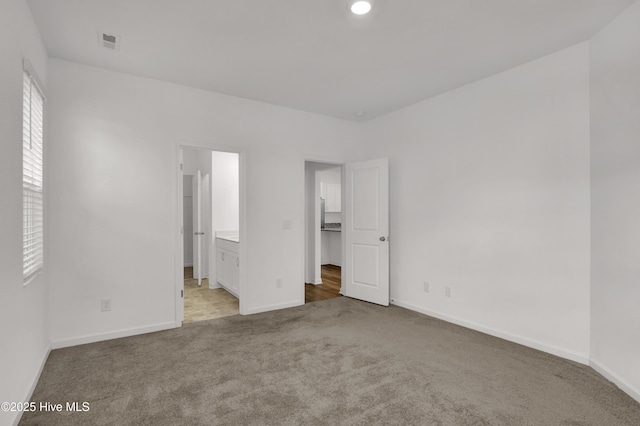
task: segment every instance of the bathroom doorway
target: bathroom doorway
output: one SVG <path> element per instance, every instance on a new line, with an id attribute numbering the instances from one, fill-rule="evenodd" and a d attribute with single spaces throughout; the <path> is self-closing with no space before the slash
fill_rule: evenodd
<path id="1" fill-rule="evenodd" d="M 240 157 L 239 153 L 216 151 L 186 147 L 180 148 L 181 210 L 182 282 L 181 295 L 182 307 L 182 320 L 184 324 L 232 315 L 239 314 L 240 294 Z"/>

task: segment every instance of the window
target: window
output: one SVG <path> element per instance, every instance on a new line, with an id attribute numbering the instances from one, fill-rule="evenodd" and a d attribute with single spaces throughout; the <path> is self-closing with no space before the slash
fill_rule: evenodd
<path id="1" fill-rule="evenodd" d="M 25 69 L 23 79 L 23 277 L 25 284 L 41 271 L 44 261 L 43 250 L 44 252 L 43 199 L 43 133 L 44 111 L 44 97 L 36 82 L 35 76 L 25 61 Z"/>

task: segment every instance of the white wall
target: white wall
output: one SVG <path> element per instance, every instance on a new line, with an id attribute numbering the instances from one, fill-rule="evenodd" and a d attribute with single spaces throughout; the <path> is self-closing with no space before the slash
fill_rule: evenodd
<path id="1" fill-rule="evenodd" d="M 321 183 L 330 184 L 341 184 L 341 167 L 333 167 L 327 170 L 322 170 L 317 172 L 317 175 Z"/>
<path id="2" fill-rule="evenodd" d="M 177 209 L 176 165 L 178 144 L 202 147 L 244 150 L 246 173 L 246 227 L 242 240 L 246 246 L 245 277 L 249 292 L 241 301 L 245 314 L 304 303 L 303 281 L 304 159 L 310 157 L 338 161 L 359 158 L 357 143 L 360 135 L 358 124 L 232 97 L 57 60 L 50 60 L 51 139 L 57 145 L 50 157 L 50 190 L 57 195 L 51 202 L 51 336 L 57 346 L 174 326 L 174 247 L 176 243 Z M 112 297 L 112 312 L 101 313 L 98 306 L 100 297 Z M 283 218 L 292 220 L 292 230 L 282 229 Z M 275 288 L 278 277 L 283 279 L 283 288 Z"/>
<path id="3" fill-rule="evenodd" d="M 640 200 L 638 188 L 640 188 L 640 3 L 636 2 L 591 41 L 591 130 L 592 240 L 591 353 L 593 365 L 640 402 L 640 269 Z"/>
<path id="4" fill-rule="evenodd" d="M 199 169 L 203 175 L 211 172 L 212 165 L 211 154 L 210 150 L 192 149 L 186 148 L 183 152 L 183 175 L 195 175 Z"/>
<path id="5" fill-rule="evenodd" d="M 488 78 L 371 121 L 365 125 L 365 138 L 371 157 L 388 156 L 390 160 L 390 200 L 391 298 L 396 303 L 576 360 L 587 363 L 589 352 L 589 92 L 588 47 L 585 43 Z M 445 298 L 445 286 L 451 286 L 453 298 Z M 430 282 L 430 293 L 423 291 L 424 280 Z"/>
<path id="6" fill-rule="evenodd" d="M 48 352 L 49 340 L 46 320 L 47 310 L 47 288 L 46 271 L 27 286 L 23 286 L 22 265 L 22 106 L 23 58 L 27 58 L 44 84 L 47 95 L 47 56 L 25 0 L 3 0 L 0 4 L 0 193 L 2 199 L 0 206 L 0 334 L 2 338 L 0 353 L 0 401 L 27 401 L 40 369 Z M 0 411 L 0 424 L 12 424 L 17 418 L 17 413 Z M 45 156 L 54 146 L 46 132 L 45 126 Z M 49 269 L 50 261 L 46 252 L 45 257 L 45 268 Z M 47 222 L 44 237 L 48 238 L 49 226 Z M 50 106 L 46 105 L 46 113 Z"/>
<path id="7" fill-rule="evenodd" d="M 212 220 L 214 231 L 239 231 L 239 191 L 240 187 L 239 176 L 239 155 L 236 153 L 231 153 L 215 151 L 212 154 Z"/>

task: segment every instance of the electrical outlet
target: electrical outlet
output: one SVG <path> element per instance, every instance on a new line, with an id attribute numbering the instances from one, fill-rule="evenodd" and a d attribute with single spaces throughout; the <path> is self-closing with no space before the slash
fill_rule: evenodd
<path id="1" fill-rule="evenodd" d="M 111 311 L 111 299 L 101 299 L 101 312 Z"/>
<path id="2" fill-rule="evenodd" d="M 426 281 L 423 282 L 424 288 L 424 292 L 429 293 L 430 291 L 430 283 Z"/>
<path id="3" fill-rule="evenodd" d="M 276 281 L 276 286 L 277 288 L 281 288 L 283 285 L 283 279 L 281 278 L 277 278 Z"/>
<path id="4" fill-rule="evenodd" d="M 284 219 L 283 222 L 282 228 L 285 229 L 291 229 L 292 227 L 292 221 L 289 219 Z"/>
<path id="5" fill-rule="evenodd" d="M 447 287 L 449 286 L 445 287 L 445 296 L 448 297 L 452 297 L 452 294 L 451 287 Z"/>

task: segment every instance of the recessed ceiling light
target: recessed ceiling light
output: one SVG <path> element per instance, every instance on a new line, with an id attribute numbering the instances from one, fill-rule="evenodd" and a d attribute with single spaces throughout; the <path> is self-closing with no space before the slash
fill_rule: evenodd
<path id="1" fill-rule="evenodd" d="M 361 118 L 367 115 L 368 114 L 364 111 L 358 111 L 354 113 L 355 116 Z"/>
<path id="2" fill-rule="evenodd" d="M 353 14 L 359 15 L 363 15 L 369 13 L 372 7 L 370 2 L 368 1 L 355 1 L 351 6 L 351 10 Z"/>

